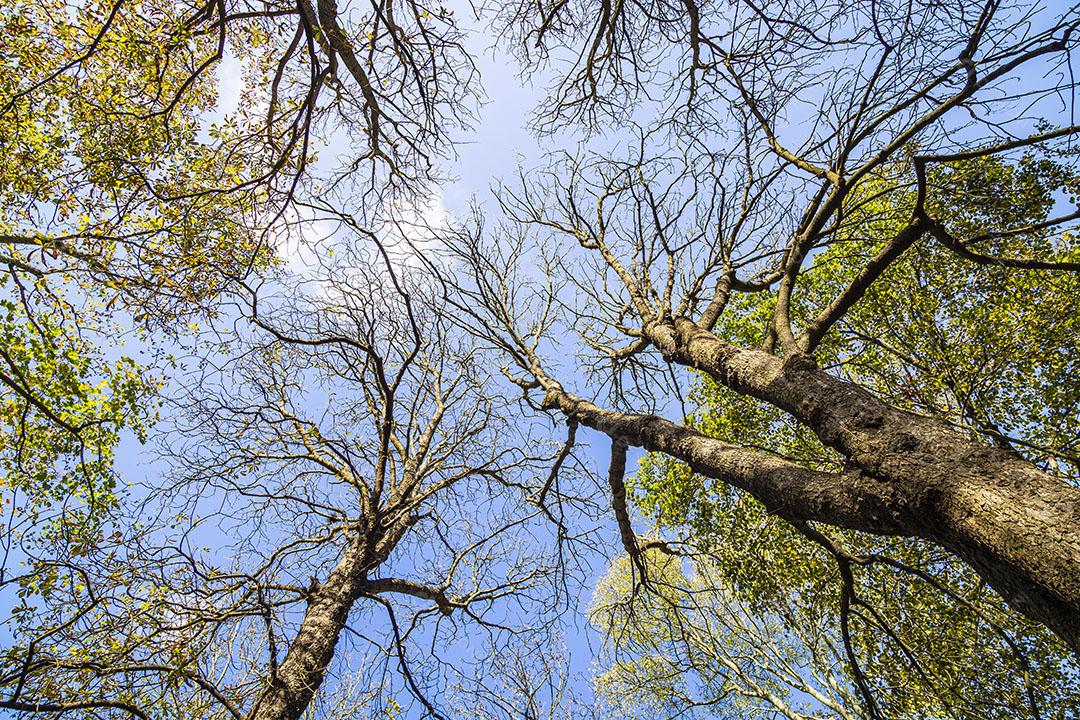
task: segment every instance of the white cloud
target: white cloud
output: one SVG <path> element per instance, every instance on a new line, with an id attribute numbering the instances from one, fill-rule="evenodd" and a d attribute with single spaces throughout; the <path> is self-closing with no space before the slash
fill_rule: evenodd
<path id="1" fill-rule="evenodd" d="M 453 216 L 447 211 L 441 193 L 432 193 L 426 197 L 422 203 L 410 203 L 395 208 L 393 213 L 394 221 L 388 224 L 384 239 L 393 260 L 404 265 L 413 265 L 417 260 L 416 255 L 433 246 L 439 233 L 448 229 L 453 221 Z"/>
<path id="2" fill-rule="evenodd" d="M 277 251 L 289 272 L 301 279 L 317 281 L 326 275 L 324 268 L 340 239 L 337 235 L 337 223 L 324 219 L 309 219 L 302 222 L 292 223 L 288 233 L 281 237 L 277 245 Z"/>
<path id="3" fill-rule="evenodd" d="M 234 55 L 227 51 L 216 67 L 217 91 L 217 103 L 215 108 L 208 118 L 211 122 L 220 122 L 238 109 L 244 87 L 243 66 L 239 59 Z"/>

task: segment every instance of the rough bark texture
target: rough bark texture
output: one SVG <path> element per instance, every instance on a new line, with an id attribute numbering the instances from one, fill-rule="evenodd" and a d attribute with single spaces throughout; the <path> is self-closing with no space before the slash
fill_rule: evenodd
<path id="1" fill-rule="evenodd" d="M 354 542 L 347 549 L 324 583 L 313 589 L 302 623 L 283 661 L 272 675 L 268 686 L 244 720 L 294 720 L 303 714 L 322 682 L 340 635 L 346 624 L 350 610 L 366 586 L 366 554 L 363 545 Z"/>
<path id="2" fill-rule="evenodd" d="M 722 480 L 752 494 L 772 511 L 792 519 L 819 521 L 846 528 L 867 530 L 881 534 L 904 534 L 903 525 L 892 515 L 898 503 L 889 487 L 856 470 L 835 474 L 810 470 L 768 453 L 727 443 L 654 415 L 630 415 L 606 410 L 564 391 L 556 383 L 549 381 L 546 403 L 582 423 L 631 445 L 666 454 L 686 462 L 695 472 Z"/>
<path id="3" fill-rule="evenodd" d="M 751 491 L 771 509 L 793 518 L 813 520 L 863 531 L 925 538 L 949 549 L 972 566 L 1012 607 L 1049 627 L 1080 654 L 1080 491 L 1001 450 L 987 447 L 936 420 L 894 409 L 862 388 L 821 371 L 807 355 L 782 358 L 763 351 L 735 348 L 686 319 L 648 327 L 650 340 L 672 361 L 702 370 L 722 384 L 780 407 L 816 432 L 823 442 L 848 457 L 853 469 L 837 475 L 810 472 L 763 453 L 727 445 L 652 416 L 599 415 L 576 398 L 558 402 L 582 422 L 607 432 L 614 430 L 636 444 L 683 459 L 699 472 Z"/>

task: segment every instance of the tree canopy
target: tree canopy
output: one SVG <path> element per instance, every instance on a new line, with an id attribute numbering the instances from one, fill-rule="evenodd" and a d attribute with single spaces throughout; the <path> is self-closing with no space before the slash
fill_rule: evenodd
<path id="1" fill-rule="evenodd" d="M 1080 701 L 1080 187 L 1073 64 L 1080 6 L 1033 2 L 733 1 L 501 2 L 454 8 L 413 1 L 5 0 L 0 64 L 0 478 L 5 525 L 0 587 L 9 607 L 0 636 L 0 708 L 28 717 L 269 719 L 395 717 L 1073 718 Z M 545 158 L 490 182 L 493 191 L 437 222 L 419 211 L 453 185 L 454 155 L 484 122 L 482 54 L 542 87 L 529 127 Z M 125 455 L 136 441 L 155 462 L 136 470 Z M 577 671 L 593 647 L 592 693 Z"/>
<path id="2" fill-rule="evenodd" d="M 1069 657 L 1043 629 L 1013 615 L 961 562 L 920 541 L 839 532 L 831 537 L 853 560 L 837 568 L 829 548 L 815 545 L 752 498 L 696 475 L 685 465 L 660 454 L 647 459 L 628 489 L 640 508 L 693 549 L 690 578 L 673 558 L 653 551 L 661 593 L 635 596 L 626 560 L 617 563 L 594 601 L 593 615 L 610 638 L 613 660 L 604 680 L 614 700 L 625 705 L 665 702 L 671 713 L 693 704 L 716 705 L 729 715 L 748 714 L 760 702 L 776 713 L 813 712 L 820 702 L 840 717 L 861 717 L 856 675 L 843 669 L 851 653 L 879 711 L 888 717 L 1021 717 L 1068 707 L 1078 692 Z M 941 247 L 900 258 L 844 319 L 832 343 L 818 351 L 818 359 L 898 406 L 941 417 L 1075 480 L 1078 465 L 1068 452 L 1076 437 L 1069 418 L 1044 416 L 1048 394 L 1076 395 L 1074 362 L 1078 336 L 1067 298 L 1077 296 L 1076 277 L 968 263 Z M 1038 175 L 1058 168 L 1027 161 L 1017 168 L 986 160 L 949 167 L 935 182 L 940 215 L 981 234 L 993 230 L 1005 212 L 1012 223 L 1038 224 L 1053 204 L 1048 183 Z M 817 470 L 843 463 L 813 435 L 775 409 L 732 392 L 706 377 L 697 380 L 689 398 L 695 409 L 688 423 L 713 438 L 737 437 Z M 880 237 L 896 234 L 911 211 L 877 195 L 876 183 L 852 199 L 849 220 L 861 236 L 839 239 L 820 255 L 803 278 L 808 305 L 795 310 L 805 323 L 815 306 L 840 290 L 880 246 Z M 760 344 L 765 299 L 751 295 L 752 301 L 728 315 L 724 334 L 748 344 Z M 702 684 L 684 681 L 676 692 L 671 678 L 684 676 Z M 800 691 L 811 699 L 802 709 Z"/>

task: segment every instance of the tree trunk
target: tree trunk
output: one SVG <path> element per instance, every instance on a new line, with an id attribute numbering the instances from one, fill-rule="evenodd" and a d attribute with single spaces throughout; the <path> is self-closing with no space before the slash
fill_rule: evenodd
<path id="1" fill-rule="evenodd" d="M 350 544 L 325 582 L 313 590 L 300 628 L 291 644 L 284 660 L 271 676 L 269 685 L 244 720 L 296 720 L 304 713 L 322 682 L 326 671 L 333 657 L 336 644 L 346 624 L 350 610 L 366 584 L 366 555 L 364 545 L 355 542 Z"/>
<path id="2" fill-rule="evenodd" d="M 743 477 L 731 476 L 731 467 L 713 467 L 712 476 L 748 488 L 769 503 L 786 514 L 878 534 L 894 534 L 929 539 L 961 557 L 1015 609 L 1047 626 L 1080 654 L 1080 490 L 1001 450 L 987 447 L 940 421 L 895 409 L 861 388 L 818 369 L 809 356 L 782 358 L 765 352 L 734 347 L 686 319 L 648 327 L 649 339 L 671 360 L 703 371 L 725 386 L 781 408 L 815 431 L 823 442 L 849 458 L 853 471 L 832 475 L 785 467 L 773 481 L 763 483 L 761 473 L 746 468 Z M 680 428 L 674 426 L 648 444 L 670 445 Z M 701 467 L 702 456 L 677 452 L 665 451 Z M 728 445 L 728 451 L 757 452 Z"/>

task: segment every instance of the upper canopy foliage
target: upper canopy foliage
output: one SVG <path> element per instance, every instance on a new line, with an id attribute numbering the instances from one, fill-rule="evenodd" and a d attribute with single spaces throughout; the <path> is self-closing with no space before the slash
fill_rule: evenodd
<path id="1" fill-rule="evenodd" d="M 612 645 L 612 665 L 604 680 L 608 695 L 621 704 L 660 702 L 672 712 L 699 702 L 725 715 L 764 703 L 767 715 L 798 711 L 812 716 L 821 701 L 849 717 L 863 717 L 856 682 L 866 681 L 881 712 L 888 717 L 1066 717 L 1078 693 L 1069 652 L 1044 630 L 1017 617 L 956 558 L 918 541 L 838 531 L 832 538 L 855 560 L 841 570 L 829 553 L 746 495 L 701 477 L 664 455 L 648 456 L 629 488 L 642 511 L 685 541 L 692 558 L 690 578 L 663 556 L 656 554 L 658 594 L 632 594 L 626 564 L 614 566 L 592 612 Z M 1077 481 L 1080 477 L 1076 407 L 1080 399 L 1080 327 L 1069 299 L 1080 293 L 1078 275 L 972 263 L 929 241 L 901 256 L 844 317 L 817 355 L 820 361 L 899 407 L 943 420 Z M 1075 182 L 1059 164 L 1026 156 L 1015 164 L 987 158 L 950 164 L 932 175 L 927 203 L 936 215 L 969 236 L 991 236 L 1013 227 L 1040 225 L 1056 207 L 1058 190 Z M 915 202 L 913 186 L 887 171 L 851 194 L 841 227 L 801 277 L 795 321 L 808 323 L 906 223 Z M 844 460 L 782 411 L 699 376 L 688 398 L 694 409 L 687 421 L 707 435 L 769 450 L 812 469 L 841 467 Z M 741 345 L 760 345 L 773 298 L 746 294 L 724 316 L 716 332 Z M 1018 242 L 1014 237 L 994 238 L 994 254 L 1011 256 L 1037 248 L 1039 257 L 1080 258 L 1071 234 L 1046 233 Z M 750 663 L 758 646 L 785 659 L 782 664 L 731 665 L 733 655 Z M 860 662 L 858 680 L 846 664 L 845 641 Z M 821 699 L 806 705 L 800 692 Z M 670 678 L 684 676 L 676 693 Z M 760 686 L 739 674 L 750 671 Z M 731 620 L 716 623 L 707 614 Z"/>

